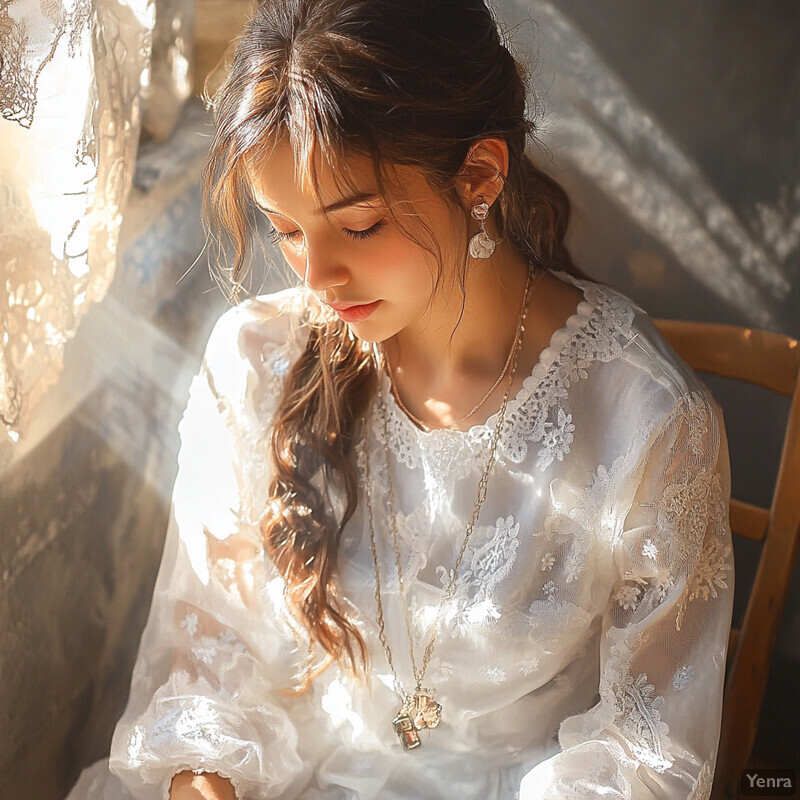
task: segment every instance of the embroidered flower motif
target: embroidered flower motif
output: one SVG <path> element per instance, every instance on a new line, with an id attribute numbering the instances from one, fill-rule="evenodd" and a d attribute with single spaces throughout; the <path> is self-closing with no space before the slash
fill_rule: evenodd
<path id="1" fill-rule="evenodd" d="M 555 460 L 563 461 L 564 456 L 569 452 L 573 439 L 573 433 L 576 427 L 572 423 L 572 415 L 565 412 L 563 405 L 559 405 L 557 411 L 557 417 L 555 422 L 545 422 L 543 426 L 542 445 L 537 458 L 537 469 L 544 470 Z"/>
<path id="2" fill-rule="evenodd" d="M 183 619 L 179 626 L 185 629 L 190 637 L 194 637 L 198 628 L 199 622 L 197 614 L 193 612 L 189 612 Z"/>
<path id="3" fill-rule="evenodd" d="M 654 543 L 653 543 L 652 539 L 648 538 L 644 542 L 642 549 L 642 555 L 647 558 L 655 559 L 658 554 L 658 549 Z"/>
<path id="4" fill-rule="evenodd" d="M 455 674 L 456 670 L 455 665 L 449 662 L 440 660 L 434 657 L 431 662 L 431 675 L 438 680 L 447 680 Z"/>
<path id="5" fill-rule="evenodd" d="M 695 674 L 695 670 L 693 665 L 681 665 L 674 673 L 672 681 L 673 687 L 678 691 L 684 691 L 692 681 Z"/>
<path id="6" fill-rule="evenodd" d="M 529 624 L 528 638 L 540 647 L 544 653 L 549 655 L 567 643 L 577 641 L 591 622 L 593 614 L 581 607 L 567 601 L 558 602 L 553 597 L 545 600 L 534 600 L 529 607 L 527 613 L 527 620 Z"/>
<path id="7" fill-rule="evenodd" d="M 211 637 L 202 637 L 200 644 L 194 646 L 190 649 L 196 660 L 204 664 L 209 665 L 213 663 L 217 656 L 218 652 L 218 646 L 217 641 Z"/>
<path id="8" fill-rule="evenodd" d="M 653 590 L 652 594 L 656 604 L 660 603 L 664 601 L 675 584 L 674 578 L 667 569 L 662 568 L 656 571 L 654 578 Z"/>
<path id="9" fill-rule="evenodd" d="M 614 522 L 614 516 L 611 510 L 611 500 L 614 496 L 614 486 L 620 469 L 629 458 L 629 453 L 621 453 L 608 467 L 600 463 L 595 472 L 590 475 L 586 487 L 575 486 L 574 482 L 559 478 L 554 479 L 550 485 L 552 511 L 546 517 L 542 532 L 536 533 L 554 544 L 563 544 L 565 549 L 560 557 L 564 579 L 568 583 L 577 580 L 587 568 L 587 556 L 598 537 L 610 540 Z M 635 448 L 635 444 L 630 444 L 631 451 Z"/>
<path id="10" fill-rule="evenodd" d="M 519 523 L 511 516 L 498 518 L 496 524 L 490 528 L 485 543 L 468 549 L 463 562 L 466 567 L 458 578 L 455 593 L 448 613 L 444 616 L 453 635 L 469 635 L 473 626 L 486 624 L 499 618 L 501 613 L 495 600 L 497 586 L 510 574 L 519 546 Z M 443 586 L 447 586 L 451 580 L 452 570 L 440 565 L 435 570 Z"/>
<path id="11" fill-rule="evenodd" d="M 643 763 L 658 772 L 664 772 L 672 765 L 673 760 L 670 754 L 669 727 L 661 718 L 660 709 L 664 702 L 663 696 L 654 694 L 656 688 L 649 683 L 646 673 L 640 672 L 634 677 L 629 670 L 638 641 L 621 638 L 610 647 L 605 671 L 601 677 L 600 690 L 602 701 L 614 709 L 614 718 L 617 726 L 629 742 L 633 754 Z M 624 637 L 624 631 L 612 628 L 610 632 L 611 638 Z"/>
<path id="12" fill-rule="evenodd" d="M 552 552 L 547 552 L 541 559 L 541 571 L 546 571 L 551 570 L 555 563 L 555 557 Z"/>
<path id="13" fill-rule="evenodd" d="M 240 653 L 244 651 L 244 645 L 239 640 L 233 630 L 227 628 L 219 637 L 219 641 L 224 644 L 227 645 L 232 652 Z"/>
<path id="14" fill-rule="evenodd" d="M 209 636 L 202 636 L 197 644 L 192 646 L 191 651 L 196 660 L 201 663 L 208 665 L 212 664 L 219 656 L 221 647 L 233 654 L 243 653 L 245 648 L 241 641 L 240 642 L 233 630 L 227 628 L 216 638 Z"/>
<path id="15" fill-rule="evenodd" d="M 534 657 L 529 659 L 522 660 L 519 664 L 519 670 L 523 675 L 528 676 L 537 671 L 538 671 L 540 663 L 539 659 Z"/>
<path id="16" fill-rule="evenodd" d="M 493 685 L 498 685 L 505 681 L 507 677 L 505 670 L 499 667 L 490 667 L 484 666 L 480 668 L 479 673 L 480 678 Z"/>
<path id="17" fill-rule="evenodd" d="M 612 594 L 612 598 L 625 610 L 634 610 L 637 606 L 643 593 L 642 586 L 646 585 L 646 581 L 636 576 L 628 575 Z"/>
<path id="18" fill-rule="evenodd" d="M 548 602 L 554 602 L 555 596 L 555 584 L 553 580 L 549 580 L 542 585 L 542 591 L 545 597 Z"/>
<path id="19" fill-rule="evenodd" d="M 275 376 L 282 377 L 288 372 L 290 365 L 290 361 L 284 349 L 283 348 L 275 349 L 275 345 L 269 341 L 264 347 L 264 363 L 267 369 Z"/>
<path id="20" fill-rule="evenodd" d="M 506 519 L 498 518 L 492 536 L 485 544 L 474 551 L 471 560 L 470 581 L 478 584 L 481 598 L 491 594 L 494 589 L 510 572 L 514 562 L 519 545 L 519 536 L 520 525 L 515 521 L 513 516 L 509 515 Z"/>

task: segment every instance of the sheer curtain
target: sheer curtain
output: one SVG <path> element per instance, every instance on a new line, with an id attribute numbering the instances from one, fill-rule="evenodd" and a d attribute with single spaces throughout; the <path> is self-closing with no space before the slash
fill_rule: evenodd
<path id="1" fill-rule="evenodd" d="M 3 286 L 0 295 L 0 412 L 6 436 L 0 443 L 0 464 L 24 434 L 40 400 L 60 376 L 65 343 L 73 337 L 90 304 L 103 300 L 114 274 L 122 215 L 133 174 L 142 125 L 155 138 L 166 138 L 175 123 L 183 101 L 190 95 L 189 62 L 193 17 L 193 0 L 28 0 L 0 3 L 0 272 Z"/>

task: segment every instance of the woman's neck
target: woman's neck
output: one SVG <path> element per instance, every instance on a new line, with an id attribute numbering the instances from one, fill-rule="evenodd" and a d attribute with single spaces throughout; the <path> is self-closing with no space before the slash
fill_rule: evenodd
<path id="1" fill-rule="evenodd" d="M 384 347 L 391 368 L 396 389 L 411 412 L 434 425 L 448 425 L 468 411 L 484 394 L 501 373 L 513 344 L 529 269 L 526 258 L 506 242 L 498 247 L 492 259 L 471 261 L 465 280 L 465 294 L 463 312 L 461 291 L 457 284 L 442 288 L 424 316 L 385 342 Z"/>

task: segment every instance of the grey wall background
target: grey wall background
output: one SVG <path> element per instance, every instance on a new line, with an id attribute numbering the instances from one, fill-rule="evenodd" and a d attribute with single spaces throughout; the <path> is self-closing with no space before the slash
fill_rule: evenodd
<path id="1" fill-rule="evenodd" d="M 83 766 L 106 754 L 114 724 L 122 710 L 160 556 L 176 465 L 177 425 L 211 325 L 227 305 L 200 256 L 205 241 L 199 222 L 199 164 L 208 141 L 208 119 L 199 102 L 185 111 L 180 128 L 165 144 L 143 147 L 123 235 L 123 261 L 107 300 L 92 310 L 66 352 L 63 379 L 49 397 L 39 425 L 11 462 L 0 464 L 0 770 L 3 796 L 61 800 Z M 575 202 L 570 241 L 574 255 L 586 272 L 619 288 L 655 316 L 747 324 L 800 336 L 800 54 L 797 46 L 800 6 L 795 0 L 558 0 L 552 3 L 498 0 L 499 10 L 520 52 L 538 54 L 536 83 L 548 112 L 537 157 L 565 184 Z M 708 384 L 722 404 L 730 440 L 734 494 L 753 503 L 769 504 L 788 404 L 708 378 Z M 800 593 L 795 575 L 768 687 L 755 751 L 779 765 L 800 767 L 794 722 L 800 715 L 795 681 L 800 659 Z M 736 544 L 736 615 L 741 613 L 757 550 Z M 276 289 L 275 280 L 256 277 L 255 292 Z"/>

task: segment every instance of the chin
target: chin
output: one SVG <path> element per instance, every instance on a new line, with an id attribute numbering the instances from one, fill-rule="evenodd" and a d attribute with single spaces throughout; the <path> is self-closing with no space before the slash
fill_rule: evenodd
<path id="1" fill-rule="evenodd" d="M 370 343 L 381 343 L 386 341 L 396 334 L 401 328 L 392 327 L 369 320 L 363 322 L 351 324 L 349 326 L 355 336 L 362 341 Z"/>

